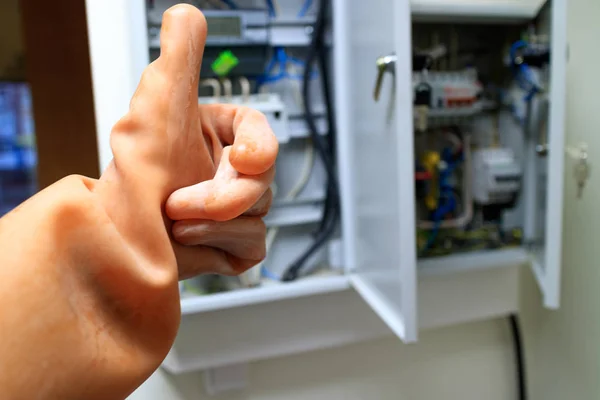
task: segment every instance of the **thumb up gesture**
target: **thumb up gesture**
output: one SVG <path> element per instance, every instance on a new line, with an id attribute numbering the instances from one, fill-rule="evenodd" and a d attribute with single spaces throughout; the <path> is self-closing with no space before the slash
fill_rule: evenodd
<path id="1" fill-rule="evenodd" d="M 272 196 L 269 186 L 274 177 L 274 165 L 279 145 L 263 114 L 245 107 L 216 104 L 198 105 L 198 84 L 207 31 L 205 18 L 198 9 L 187 5 L 178 5 L 166 11 L 163 18 L 160 57 L 146 68 L 131 102 L 129 111 L 114 127 L 111 138 L 114 160 L 100 180 L 106 182 L 106 200 L 121 203 L 113 208 L 123 225 L 123 234 L 139 242 L 139 246 L 158 250 L 162 246 L 171 246 L 176 257 L 179 278 L 184 279 L 202 273 L 239 274 L 265 257 L 265 227 L 261 219 L 268 211 Z"/>

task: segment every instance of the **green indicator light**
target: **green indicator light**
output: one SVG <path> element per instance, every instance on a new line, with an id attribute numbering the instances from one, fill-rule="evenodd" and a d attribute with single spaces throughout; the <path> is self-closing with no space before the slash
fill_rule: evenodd
<path id="1" fill-rule="evenodd" d="M 238 65 L 239 60 L 231 51 L 227 50 L 219 54 L 216 60 L 212 63 L 211 67 L 213 72 L 217 75 L 222 77 L 228 74 L 234 67 Z"/>

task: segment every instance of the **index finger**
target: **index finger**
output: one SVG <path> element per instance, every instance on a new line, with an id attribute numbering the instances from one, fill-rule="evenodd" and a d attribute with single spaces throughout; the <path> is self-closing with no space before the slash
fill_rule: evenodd
<path id="1" fill-rule="evenodd" d="M 238 172 L 248 175 L 257 175 L 268 171 L 275 163 L 278 152 L 278 142 L 264 114 L 249 107 L 229 104 L 204 104 L 199 106 L 203 132 L 209 133 L 211 137 L 217 136 L 225 143 L 232 146 L 229 156 L 229 162 Z"/>

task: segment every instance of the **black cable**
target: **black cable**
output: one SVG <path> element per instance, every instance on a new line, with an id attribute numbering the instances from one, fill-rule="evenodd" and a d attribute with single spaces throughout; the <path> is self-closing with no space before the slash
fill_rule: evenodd
<path id="1" fill-rule="evenodd" d="M 292 281 L 298 278 L 299 273 L 304 263 L 320 248 L 325 244 L 329 237 L 335 230 L 338 211 L 337 207 L 333 209 L 332 218 L 328 219 L 324 230 L 318 233 L 310 247 L 304 252 L 300 258 L 290 266 L 283 276 L 283 281 Z"/>
<path id="2" fill-rule="evenodd" d="M 326 227 L 329 220 L 334 217 L 332 212 L 335 210 L 338 205 L 335 203 L 336 199 L 335 198 L 336 194 L 335 194 L 331 184 L 328 179 L 325 186 L 326 190 L 324 204 L 323 209 L 323 213 L 316 235 L 320 232 L 324 231 Z"/>
<path id="3" fill-rule="evenodd" d="M 295 280 L 304 264 L 317 250 L 323 246 L 335 230 L 339 211 L 339 194 L 332 153 L 318 132 L 314 116 L 310 107 L 310 98 L 309 94 L 312 66 L 316 58 L 321 54 L 324 38 L 328 0 L 321 0 L 313 31 L 313 37 L 307 54 L 303 76 L 303 82 L 302 93 L 305 119 L 307 124 L 316 150 L 323 163 L 327 177 L 327 193 L 324 208 L 323 218 L 319 229 L 312 244 L 296 261 L 292 263 L 283 276 L 283 281 L 290 281 Z M 328 119 L 328 129 L 334 129 L 330 94 L 328 86 L 324 90 Z M 327 68 L 321 70 L 322 82 L 328 85 Z M 321 65 L 326 65 L 326 60 L 322 58 Z M 329 130 L 328 135 L 334 135 L 333 130 Z M 321 56 L 325 57 L 323 52 Z"/>
<path id="4" fill-rule="evenodd" d="M 328 53 L 327 49 L 322 40 L 318 50 L 318 56 L 319 68 L 321 72 L 321 79 L 326 110 L 327 126 L 327 145 L 332 163 L 334 163 L 336 158 L 334 153 L 335 147 L 336 128 L 335 124 L 334 111 L 329 75 L 328 62 Z M 327 182 L 327 193 L 324 211 L 321 223 L 319 227 L 319 231 L 324 230 L 327 222 L 330 218 L 336 219 L 339 214 L 339 209 L 340 205 L 335 198 L 335 192 L 331 186 L 330 182 Z M 338 208 L 338 212 L 335 216 L 331 213 L 334 208 Z"/>
<path id="5" fill-rule="evenodd" d="M 322 41 L 318 53 L 318 58 L 321 75 L 327 118 L 328 134 L 328 145 L 331 152 L 333 152 L 335 148 L 335 139 L 337 130 L 335 123 L 333 102 L 328 65 L 328 50 Z M 332 158 L 336 159 L 333 155 Z"/>
<path id="6" fill-rule="evenodd" d="M 513 340 L 516 368 L 516 376 L 518 388 L 518 400 L 527 400 L 527 394 L 524 356 L 522 347 L 521 336 L 518 318 L 515 314 L 511 314 L 509 318 Z"/>

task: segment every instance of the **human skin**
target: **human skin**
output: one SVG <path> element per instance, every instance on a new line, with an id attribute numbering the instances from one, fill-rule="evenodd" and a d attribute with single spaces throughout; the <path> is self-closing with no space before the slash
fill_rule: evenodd
<path id="1" fill-rule="evenodd" d="M 263 115 L 249 109 L 223 105 L 198 106 L 197 93 L 200 66 L 206 34 L 206 22 L 199 9 L 179 4 L 164 14 L 160 57 L 146 69 L 126 115 L 112 128 L 111 143 L 114 159 L 99 180 L 72 175 L 41 191 L 0 220 L 0 383 L 0 399 L 13 400 L 96 400 L 125 399 L 159 366 L 173 343 L 180 320 L 178 280 L 202 273 L 238 274 L 263 259 L 265 230 L 261 218 L 268 210 L 272 196 L 268 188 L 273 178 L 278 145 Z"/>

